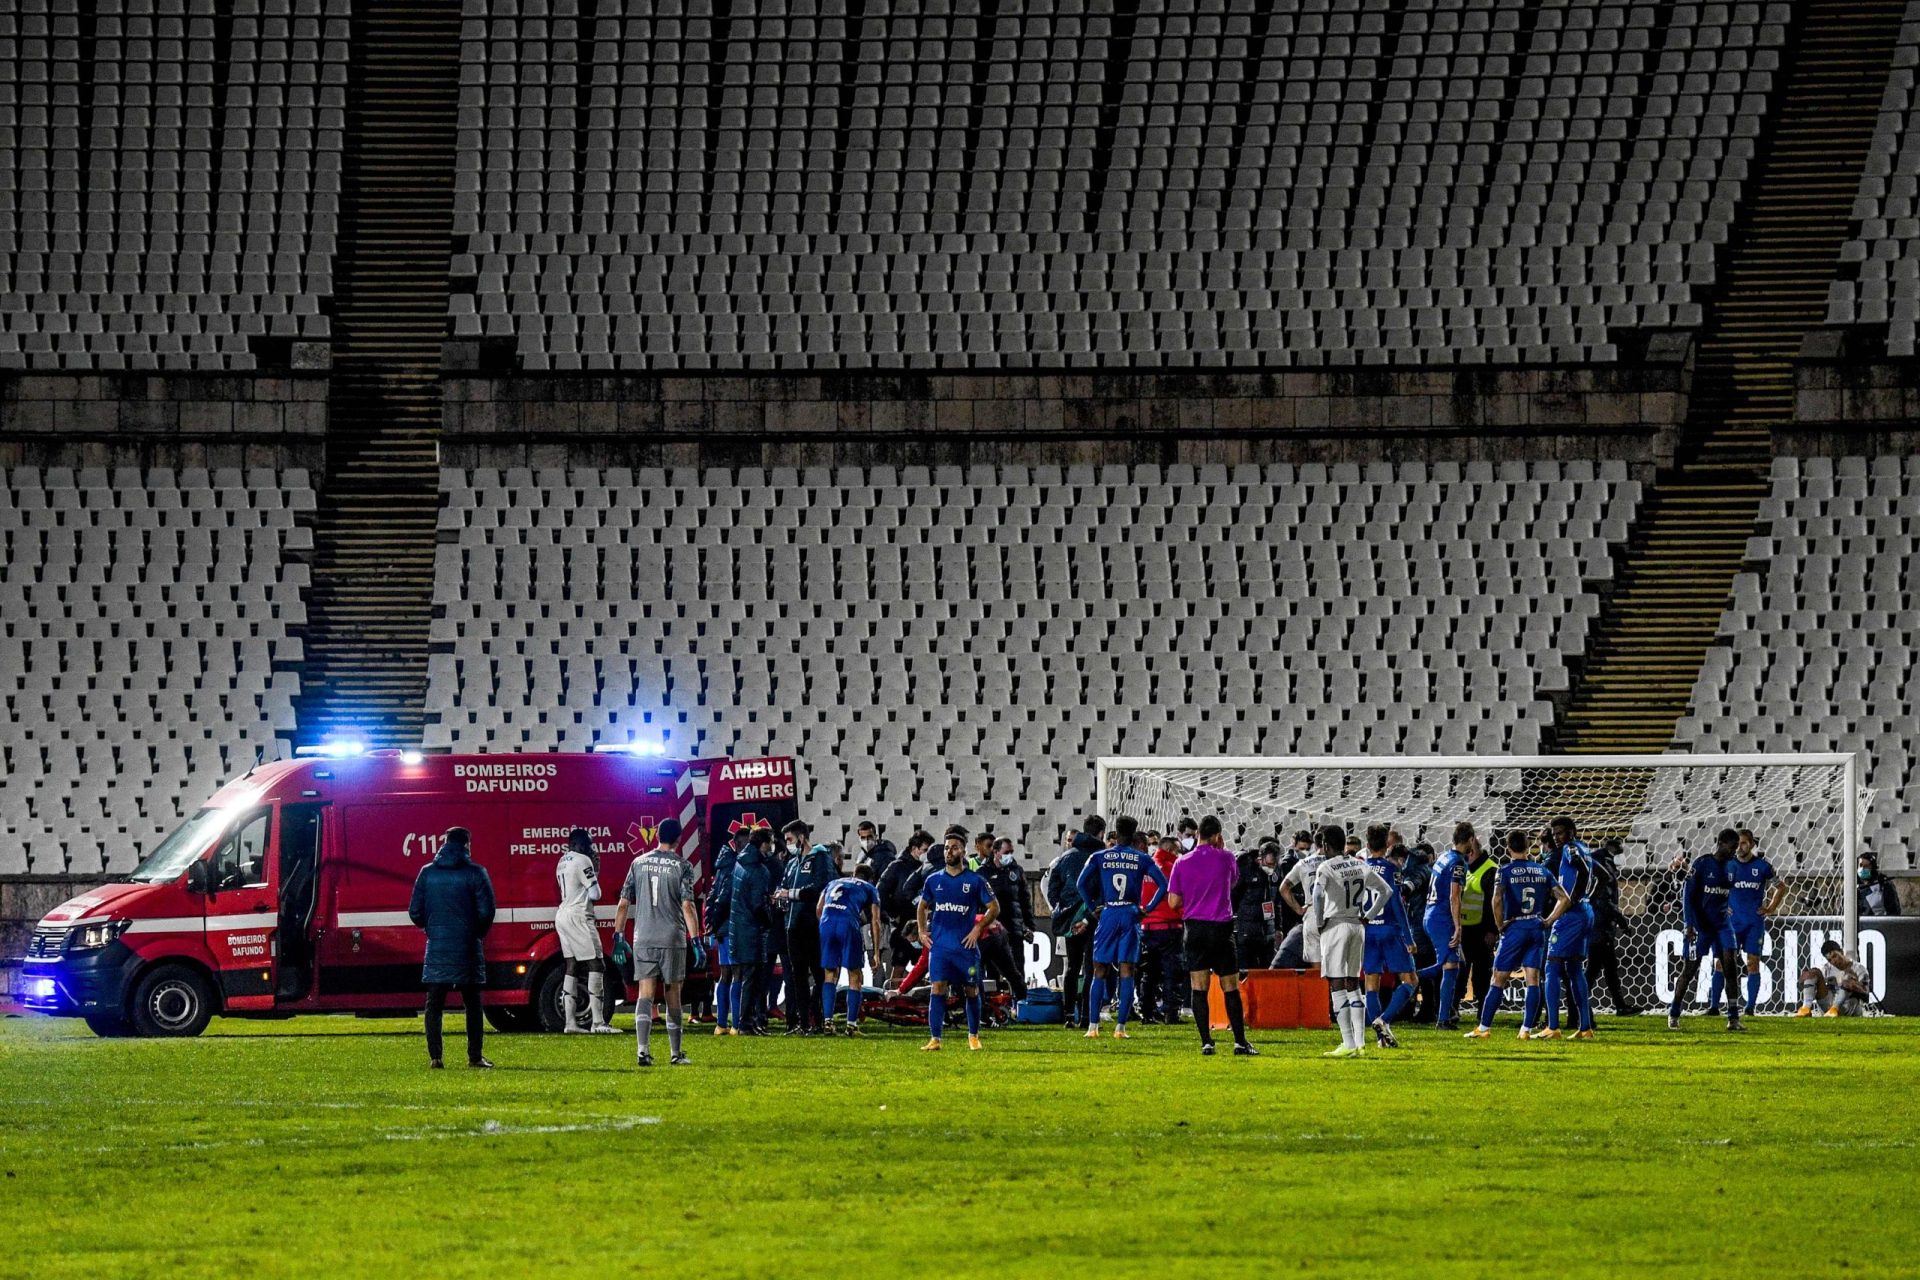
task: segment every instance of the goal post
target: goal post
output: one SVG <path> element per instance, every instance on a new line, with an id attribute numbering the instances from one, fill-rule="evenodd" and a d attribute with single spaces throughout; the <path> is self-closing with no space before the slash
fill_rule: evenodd
<path id="1" fill-rule="evenodd" d="M 1145 828 L 1169 829 L 1183 816 L 1217 815 L 1236 850 L 1270 837 L 1287 846 L 1294 831 L 1334 821 L 1354 832 L 1375 821 L 1395 827 L 1409 845 L 1425 842 L 1444 851 L 1458 822 L 1471 822 L 1489 853 L 1498 853 L 1509 830 L 1536 832 L 1555 816 L 1571 816 L 1588 844 L 1618 839 L 1623 926 L 1616 933 L 1629 1006 L 1664 1005 L 1681 973 L 1680 877 L 1671 866 L 1712 850 L 1719 830 L 1748 828 L 1787 891 L 1762 946 L 1762 1006 L 1776 1011 L 1796 1005 L 1799 970 L 1817 962 L 1821 942 L 1838 933 L 1850 955 L 1861 957 L 1857 900 L 1851 884 L 1865 805 L 1854 754 L 1828 753 L 1492 757 L 1103 757 L 1098 761 L 1096 804 L 1102 815 L 1130 814 Z M 1613 1003 L 1596 983 L 1595 999 Z M 1710 975 L 1697 978 L 1703 996 Z"/>

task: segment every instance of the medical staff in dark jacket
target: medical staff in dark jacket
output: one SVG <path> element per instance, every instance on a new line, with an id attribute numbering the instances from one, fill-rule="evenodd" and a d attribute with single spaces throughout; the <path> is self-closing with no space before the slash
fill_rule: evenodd
<path id="1" fill-rule="evenodd" d="M 734 1026 L 738 1034 L 766 1036 L 767 986 L 780 932 L 773 905 L 775 874 L 771 855 L 772 833 L 765 828 L 753 831 L 748 847 L 739 853 L 734 863 L 727 907 L 727 935 L 733 959 L 735 975 L 740 984 Z"/>
<path id="2" fill-rule="evenodd" d="M 417 877 L 409 905 L 409 919 L 427 933 L 422 979 L 428 990 L 425 1014 L 425 1029 L 431 1068 L 442 1069 L 442 1022 L 447 994 L 456 988 L 460 993 L 466 1017 L 469 1066 L 488 1070 L 494 1065 L 484 1057 L 484 1020 L 481 1009 L 481 991 L 485 981 L 483 939 L 494 919 L 495 901 L 489 874 L 471 860 L 469 830 L 457 827 L 448 830 L 441 850 Z"/>
<path id="3" fill-rule="evenodd" d="M 824 1035 L 822 1000 L 824 985 L 818 917 L 819 898 L 836 874 L 830 852 L 825 845 L 808 845 L 811 828 L 797 819 L 782 830 L 789 850 L 776 903 L 783 917 L 785 948 L 782 954 L 786 1034 Z"/>

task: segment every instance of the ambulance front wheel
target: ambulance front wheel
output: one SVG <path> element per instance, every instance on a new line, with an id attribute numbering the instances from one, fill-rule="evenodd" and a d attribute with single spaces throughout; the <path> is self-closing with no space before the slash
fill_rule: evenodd
<path id="1" fill-rule="evenodd" d="M 130 1020 L 136 1034 L 147 1037 L 190 1037 L 199 1035 L 206 1027 L 214 1011 L 214 993 L 204 978 L 193 969 L 177 964 L 164 964 L 147 973 L 136 986 L 130 1009 Z"/>

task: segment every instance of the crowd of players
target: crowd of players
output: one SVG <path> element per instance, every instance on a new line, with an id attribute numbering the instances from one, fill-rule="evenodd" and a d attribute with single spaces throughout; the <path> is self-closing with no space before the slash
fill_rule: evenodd
<path id="1" fill-rule="evenodd" d="M 1352 836 L 1335 824 L 1231 854 L 1217 817 L 1182 818 L 1171 833 L 1143 830 L 1132 817 L 1089 817 L 1043 875 L 1041 916 L 1012 841 L 951 827 L 940 841 L 920 830 L 899 851 L 868 821 L 856 828 L 857 858 L 837 843 L 814 843 L 808 823 L 738 831 L 718 852 L 702 895 L 677 822 L 662 825 L 659 849 L 633 862 L 618 897 L 615 960 L 638 982 L 639 1063 L 648 1066 L 656 1005 L 664 1015 L 674 1063 L 685 1063 L 682 988 L 690 971 L 714 971 L 710 1007 L 716 1035 L 767 1035 L 778 1016 L 790 1035 L 860 1034 L 869 960 L 889 1001 L 926 987 L 927 1051 L 941 1050 L 951 1004 L 965 1019 L 969 1049 L 980 1049 L 984 978 L 1025 999 L 1024 948 L 1044 925 L 1064 952 L 1062 1007 L 1067 1026 L 1098 1039 L 1110 1005 L 1119 1039 L 1132 1021 L 1178 1023 L 1189 1006 L 1204 1054 L 1215 1053 L 1206 993 L 1217 981 L 1237 1056 L 1250 1056 L 1238 981 L 1251 969 L 1317 967 L 1328 982 L 1341 1043 L 1329 1056 L 1359 1056 L 1369 1030 L 1377 1047 L 1398 1048 L 1397 1026 L 1414 1019 L 1455 1031 L 1463 996 L 1478 1000 L 1469 1038 L 1490 1037 L 1510 978 L 1522 978 L 1521 1039 L 1593 1039 L 1592 983 L 1605 982 L 1617 1012 L 1635 1012 L 1621 989 L 1616 931 L 1623 925 L 1614 845 L 1588 846 L 1570 817 L 1556 818 L 1536 835 L 1510 830 L 1495 857 L 1465 821 L 1437 857 L 1380 823 Z M 1686 929 L 1686 958 L 1667 1017 L 1676 1029 L 1702 963 L 1712 963 L 1710 1012 L 1724 1000 L 1729 1031 L 1758 1003 L 1766 919 L 1781 907 L 1786 887 L 1746 829 L 1722 831 L 1712 852 L 1674 862 L 1671 889 Z M 610 1032 L 593 910 L 600 899 L 590 841 L 581 830 L 559 868 L 561 905 L 555 921 L 567 959 L 564 1022 L 577 1029 L 581 975 L 587 977 L 591 1031 Z M 1821 965 L 1802 972 L 1802 1015 L 1861 1013 L 1868 998 L 1863 973 L 1831 942 Z"/>

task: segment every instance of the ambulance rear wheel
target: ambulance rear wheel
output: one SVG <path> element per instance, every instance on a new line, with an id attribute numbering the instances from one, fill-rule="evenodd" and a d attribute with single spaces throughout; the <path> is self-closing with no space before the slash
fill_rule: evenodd
<path id="1" fill-rule="evenodd" d="M 84 1020 L 89 1028 L 97 1036 L 103 1038 L 124 1038 L 133 1035 L 132 1027 L 121 1017 L 114 1015 L 87 1015 Z"/>
<path id="2" fill-rule="evenodd" d="M 531 1025 L 527 1029 L 559 1034 L 565 1030 L 563 1003 L 564 967 L 561 963 L 551 962 L 537 975 L 531 991 L 532 1000 L 525 1012 Z"/>
<path id="3" fill-rule="evenodd" d="M 168 964 L 159 966 L 144 976 L 136 987 L 130 1010 L 133 1029 L 139 1035 L 147 1037 L 190 1037 L 199 1035 L 206 1027 L 214 1011 L 214 994 L 205 979 L 195 971 L 182 965 Z"/>
<path id="4" fill-rule="evenodd" d="M 539 1029 L 525 1007 L 485 1006 L 484 1012 L 486 1020 L 494 1031 L 505 1034 L 521 1033 Z"/>

